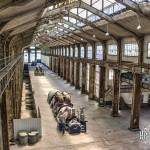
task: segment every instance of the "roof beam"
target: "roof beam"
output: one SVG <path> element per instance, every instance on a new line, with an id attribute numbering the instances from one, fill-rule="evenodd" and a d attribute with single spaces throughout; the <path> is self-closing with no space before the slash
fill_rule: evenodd
<path id="1" fill-rule="evenodd" d="M 60 22 L 61 23 L 67 24 L 69 26 L 74 28 L 79 31 L 84 33 L 89 39 L 93 38 L 94 39 L 98 39 L 96 40 L 102 41 L 102 39 L 101 39 L 97 36 L 93 37 L 93 34 L 89 33 L 88 33 L 85 31 L 80 27 L 74 24 L 73 23 L 66 20 L 62 18 L 63 19 L 57 19 L 53 21 L 52 20 L 52 24 L 55 24 Z M 51 25 L 51 24 L 50 23 L 50 25 Z"/>
<path id="2" fill-rule="evenodd" d="M 72 33 L 74 35 L 82 39 L 86 39 L 84 40 L 91 42 L 92 40 L 87 38 L 83 35 L 79 35 L 75 33 L 74 32 L 74 31 L 61 25 L 57 24 L 58 27 L 62 28 L 62 29 Z"/>
<path id="3" fill-rule="evenodd" d="M 69 36 L 69 35 L 62 31 L 59 31 L 58 35 L 59 34 L 64 34 L 62 35 L 66 34 L 64 35 L 67 36 L 70 40 L 70 38 L 73 39 L 69 41 L 72 41 L 74 44 L 75 41 L 80 42 L 82 41 L 80 40 L 79 40 L 74 37 Z M 63 37 L 63 39 L 64 38 L 66 37 Z"/>
<path id="4" fill-rule="evenodd" d="M 58 24 L 57 26 L 60 27 L 64 28 L 63 29 L 68 31 L 69 32 L 70 32 L 75 35 L 80 37 L 81 38 L 86 39 L 88 42 L 88 40 L 92 40 L 92 41 L 94 40 L 90 38 L 92 37 L 88 35 L 84 32 L 86 34 L 87 38 L 83 35 L 84 36 L 80 35 L 79 35 L 75 33 L 74 32 L 74 31 L 70 29 L 65 27 Z"/>
<path id="5" fill-rule="evenodd" d="M 127 7 L 127 9 L 129 9 L 135 12 L 140 15 L 145 16 L 149 21 L 150 19 L 150 17 L 142 11 L 140 7 L 138 6 L 140 5 L 135 2 L 131 0 L 114 0 L 117 2 Z"/>
<path id="6" fill-rule="evenodd" d="M 58 8 L 51 10 L 49 12 L 48 11 L 44 17 L 47 17 L 55 15 L 60 13 L 61 12 L 65 12 L 63 11 L 69 10 L 76 7 L 79 7 L 80 3 L 79 1 L 76 1 L 71 3 Z"/>
<path id="7" fill-rule="evenodd" d="M 81 22 L 82 22 L 87 25 L 93 28 L 94 31 L 95 29 L 95 31 L 100 33 L 101 34 L 106 34 L 106 31 L 103 30 L 97 27 L 94 23 L 90 21 L 75 14 L 71 12 L 69 12 L 68 15 L 69 17 L 79 20 Z M 110 33 L 110 37 L 111 35 L 115 40 L 118 38 Z"/>
<path id="8" fill-rule="evenodd" d="M 93 37 L 93 35 L 89 33 L 88 33 L 85 31 L 80 27 L 79 27 L 71 22 L 67 21 L 68 20 L 63 19 L 62 22 L 68 25 L 69 26 L 70 26 L 80 31 L 81 32 L 82 32 L 88 36 L 90 35 L 90 37 Z M 103 40 L 98 37 L 96 35 L 94 39 L 96 39 L 100 41 L 101 41 Z"/>
<path id="9" fill-rule="evenodd" d="M 98 16 L 107 21 L 116 25 L 122 29 L 128 32 L 137 37 L 138 35 L 138 34 L 132 31 L 126 27 L 122 25 L 117 22 L 111 17 L 103 12 L 89 5 L 88 4 L 81 1 L 80 3 L 80 7 L 91 12 L 92 13 Z"/>

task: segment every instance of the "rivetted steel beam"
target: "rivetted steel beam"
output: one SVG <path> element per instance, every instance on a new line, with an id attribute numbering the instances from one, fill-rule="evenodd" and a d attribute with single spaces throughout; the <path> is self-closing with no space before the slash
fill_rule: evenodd
<path id="1" fill-rule="evenodd" d="M 138 4 L 135 2 L 131 0 L 114 0 L 117 2 L 125 6 L 126 6 L 126 8 L 131 10 L 135 12 L 140 15 L 144 16 L 148 19 L 150 20 L 150 17 L 142 11 Z"/>
<path id="2" fill-rule="evenodd" d="M 75 14 L 71 12 L 68 13 L 69 17 L 79 20 L 81 22 L 82 22 L 87 25 L 93 28 L 95 31 L 100 33 L 101 34 L 106 34 L 106 31 L 103 30 L 97 27 L 94 23 L 90 21 Z M 115 39 L 116 39 L 118 38 L 110 33 L 110 37 L 111 36 Z"/>
<path id="3" fill-rule="evenodd" d="M 79 35 L 73 32 L 74 31 L 61 25 L 57 24 L 58 27 L 63 29 L 64 30 L 65 30 L 72 33 L 74 35 L 78 37 L 86 40 L 87 41 L 88 41 L 90 40 L 85 37 L 81 35 Z"/>
<path id="4" fill-rule="evenodd" d="M 80 43 L 82 41 L 80 40 L 79 40 L 74 37 L 69 36 L 69 35 L 62 31 L 59 31 L 59 34 L 65 34 L 65 36 L 68 36 L 66 37 L 73 39 L 71 40 L 70 41 L 74 40 L 73 41 L 73 42 L 76 41 Z M 63 38 L 65 38 L 64 36 Z"/>
<path id="5" fill-rule="evenodd" d="M 97 40 L 101 41 L 103 40 L 98 37 L 97 36 L 93 37 L 93 35 L 89 33 L 88 33 L 85 31 L 80 27 L 79 27 L 76 25 L 64 19 L 57 19 L 51 22 L 53 23 L 49 25 L 52 25 L 58 23 L 63 23 L 68 25 L 69 26 L 74 28 L 79 31 L 84 33 L 89 39 L 93 38 L 93 39 L 97 39 Z M 74 32 L 72 31 L 71 31 L 72 33 Z"/>
<path id="6" fill-rule="evenodd" d="M 64 19 L 61 21 L 69 26 L 74 28 L 80 31 L 81 32 L 82 32 L 88 36 L 94 36 L 92 34 L 88 33 L 85 31 L 80 27 L 79 27 L 76 25 Z M 96 39 L 100 41 L 101 41 L 103 40 L 98 37 L 96 35 L 94 39 Z"/>
<path id="7" fill-rule="evenodd" d="M 63 29 L 64 30 L 65 30 L 72 33 L 74 35 L 82 39 L 86 39 L 84 40 L 91 42 L 92 40 L 91 41 L 83 36 L 81 35 L 79 35 L 73 32 L 74 31 L 61 25 L 57 24 L 58 27 Z"/>
<path id="8" fill-rule="evenodd" d="M 44 17 L 47 17 L 55 15 L 60 13 L 61 12 L 72 9 L 72 8 L 79 7 L 80 3 L 79 1 L 74 1 L 76 2 L 73 2 L 70 4 L 65 5 L 61 7 L 51 10 L 49 12 L 48 11 Z"/>
<path id="9" fill-rule="evenodd" d="M 65 37 L 61 36 L 65 34 L 66 33 L 61 31 L 60 33 L 60 30 L 58 34 L 57 32 L 57 36 L 58 35 L 62 37 L 61 41 L 66 42 L 68 45 L 68 43 L 72 44 L 75 43 L 71 41 L 73 40 L 67 40 L 63 38 Z M 57 31 L 58 32 L 58 30 L 57 29 L 53 29 L 52 33 L 55 33 L 55 36 Z M 56 30 L 56 31 L 55 32 L 55 30 Z M 51 35 L 51 37 L 52 37 L 52 36 Z M 57 38 L 57 40 L 58 40 L 58 39 Z M 59 40 L 60 40 L 60 39 L 59 38 Z"/>
<path id="10" fill-rule="evenodd" d="M 81 1 L 80 4 L 80 8 L 82 8 L 89 11 L 94 14 L 109 22 L 114 24 L 126 31 L 134 35 L 134 36 L 138 36 L 138 34 L 132 31 L 126 27 L 122 25 L 117 22 L 111 17 L 103 12 L 93 7 L 88 4 Z"/>
<path id="11" fill-rule="evenodd" d="M 103 12 L 97 9 L 82 1 L 77 1 L 79 2 L 75 2 L 71 4 L 66 5 L 66 8 L 64 5 L 63 7 L 52 10 L 48 13 L 48 17 L 50 15 L 54 15 L 59 13 L 62 12 L 66 13 L 66 11 L 68 11 L 73 8 L 78 7 L 76 8 L 81 8 L 91 12 L 92 13 L 98 16 L 107 21 L 117 25 L 117 26 L 121 28 L 127 32 L 128 32 L 135 36 L 138 36 L 138 34 L 132 31 L 126 27 L 122 25 L 117 22 L 111 17 Z"/>
<path id="12" fill-rule="evenodd" d="M 52 39 L 52 41 L 57 42 L 59 42 L 63 44 L 67 44 L 65 42 L 59 41 L 55 38 L 53 37 L 48 37 L 49 39 L 47 39 L 44 38 L 46 42 L 47 40 L 48 44 L 50 42 L 49 38 L 50 39 Z"/>
<path id="13" fill-rule="evenodd" d="M 73 44 L 75 43 L 71 40 L 68 40 L 63 37 L 62 35 L 64 35 L 64 32 L 59 33 L 61 32 L 57 33 L 56 32 L 58 31 L 52 31 L 56 34 L 54 35 L 58 35 L 62 38 L 57 39 L 67 43 L 68 44 Z"/>
<path id="14" fill-rule="evenodd" d="M 87 38 L 83 35 L 84 36 L 80 35 L 79 35 L 73 32 L 74 31 L 61 25 L 57 24 L 58 27 L 62 28 L 62 29 L 72 33 L 73 35 L 74 33 L 74 35 L 87 40 L 87 41 L 91 40 L 92 42 L 92 39 L 89 39 Z M 92 37 L 87 36 L 90 38 Z"/>

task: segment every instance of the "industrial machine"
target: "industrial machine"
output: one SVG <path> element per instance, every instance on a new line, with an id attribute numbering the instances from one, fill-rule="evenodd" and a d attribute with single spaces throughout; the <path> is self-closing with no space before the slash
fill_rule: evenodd
<path id="1" fill-rule="evenodd" d="M 37 62 L 36 61 L 32 61 L 31 64 L 31 66 L 36 66 L 37 64 Z"/>
<path id="2" fill-rule="evenodd" d="M 71 134 L 77 133 L 86 132 L 86 123 L 87 121 L 85 120 L 84 107 L 80 108 L 80 110 L 76 111 L 76 110 L 73 106 L 72 102 L 71 101 L 71 95 L 66 92 L 61 92 L 58 90 L 51 90 L 48 95 L 47 101 L 50 106 L 58 124 L 57 124 L 59 131 L 61 131 L 64 135 L 65 131 L 67 131 Z"/>
<path id="3" fill-rule="evenodd" d="M 44 74 L 44 69 L 43 71 L 42 67 L 38 66 L 37 65 L 34 71 L 34 75 L 37 76 L 43 76 Z"/>

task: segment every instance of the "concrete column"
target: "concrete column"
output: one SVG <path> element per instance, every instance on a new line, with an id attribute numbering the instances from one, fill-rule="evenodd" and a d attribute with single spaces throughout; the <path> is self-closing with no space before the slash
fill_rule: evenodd
<path id="1" fill-rule="evenodd" d="M 86 88 L 87 90 L 87 79 L 86 81 L 87 77 L 87 43 L 83 43 L 84 51 L 84 58 L 82 62 L 82 83 L 81 92 L 82 94 L 86 94 L 87 92 Z"/>
<path id="2" fill-rule="evenodd" d="M 1 138 L 2 142 L 1 147 L 3 147 L 3 149 L 1 150 L 9 150 L 9 146 L 8 131 L 8 123 L 7 116 L 6 101 L 6 96 L 5 92 L 2 96 L 0 106 L 0 110 L 1 114 L 0 115 L 1 115 L 0 119 L 1 117 L 1 122 L 0 127 L 2 130 L 2 140 Z"/>
<path id="3" fill-rule="evenodd" d="M 63 46 L 61 46 L 61 59 L 60 64 L 61 62 L 60 66 L 61 70 L 61 77 L 63 77 Z"/>
<path id="4" fill-rule="evenodd" d="M 89 99 L 94 99 L 95 97 L 95 64 L 91 63 L 93 64 L 90 64 L 90 73 L 89 80 L 90 78 L 89 83 Z"/>
<path id="5" fill-rule="evenodd" d="M 35 46 L 35 62 L 37 62 L 37 50 Z"/>
<path id="6" fill-rule="evenodd" d="M 143 64 L 144 55 L 143 57 L 144 54 L 144 36 L 142 36 L 142 37 L 137 39 L 138 46 L 139 50 L 138 61 L 138 63 L 141 67 Z"/>
<path id="7" fill-rule="evenodd" d="M 75 45 L 72 46 L 73 52 L 73 57 L 71 59 L 71 65 L 72 63 L 71 67 L 72 65 L 71 76 L 71 85 L 74 85 L 74 64 L 75 50 Z"/>
<path id="8" fill-rule="evenodd" d="M 3 150 L 3 134 L 2 123 L 2 119 L 1 115 L 2 113 L 1 108 L 1 104 L 0 106 L 0 150 Z M 3 100 L 1 99 L 0 99 L 1 102 Z"/>
<path id="9" fill-rule="evenodd" d="M 131 109 L 131 116 L 130 127 L 129 129 L 137 131 L 135 130 L 139 130 L 139 120 L 140 114 L 141 98 L 141 75 L 137 73 L 134 73 L 133 76 L 133 85 L 134 83 L 133 92 L 132 106 Z"/>
<path id="10" fill-rule="evenodd" d="M 63 58 L 63 79 L 66 80 L 66 46 L 64 46 L 64 50 L 65 56 Z"/>
<path id="11" fill-rule="evenodd" d="M 87 79 L 86 75 L 87 77 L 86 71 L 87 73 L 87 64 L 85 60 L 83 60 L 82 65 L 82 83 L 81 92 L 82 94 L 86 94 L 87 92 L 86 91 L 87 87 L 86 89 L 87 83 L 85 82 L 87 82 L 86 78 Z"/>
<path id="12" fill-rule="evenodd" d="M 99 78 L 100 76 L 99 83 L 99 106 L 104 106 L 105 104 L 105 89 L 106 75 L 106 68 L 103 63 L 100 67 L 100 73 Z M 104 64 L 107 59 L 107 46 L 106 42 L 104 42 L 102 43 L 103 49 L 103 62 Z"/>
<path id="13" fill-rule="evenodd" d="M 31 61 L 30 56 L 30 49 L 28 49 L 28 63 L 32 62 Z"/>
<path id="14" fill-rule="evenodd" d="M 113 85 L 113 94 L 112 109 L 112 114 L 110 114 L 114 117 L 118 117 L 119 115 L 119 108 L 120 94 L 120 70 L 116 69 L 114 69 Z"/>
<path id="15" fill-rule="evenodd" d="M 106 68 L 104 66 L 100 66 L 100 77 L 99 90 L 99 104 L 100 106 L 104 106 L 105 102 L 105 87 L 106 73 Z"/>
<path id="16" fill-rule="evenodd" d="M 80 89 L 80 44 L 77 44 L 78 56 L 78 58 L 76 60 L 76 80 L 75 87 L 76 89 Z"/>
<path id="17" fill-rule="evenodd" d="M 52 49 L 50 49 L 50 69 L 52 72 Z"/>
<path id="18" fill-rule="evenodd" d="M 95 42 L 91 43 L 92 45 L 92 58 L 93 56 L 92 61 L 90 65 L 89 81 L 89 99 L 95 99 L 95 68 L 96 70 L 95 66 L 96 68 L 95 63 L 96 48 Z"/>
<path id="19" fill-rule="evenodd" d="M 68 69 L 67 67 L 67 82 L 70 82 L 70 46 L 68 46 L 68 51 L 69 53 L 67 65 Z"/>

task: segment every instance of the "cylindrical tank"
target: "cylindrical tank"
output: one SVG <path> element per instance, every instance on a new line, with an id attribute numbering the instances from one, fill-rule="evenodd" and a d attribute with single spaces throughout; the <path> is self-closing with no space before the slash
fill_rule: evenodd
<path id="1" fill-rule="evenodd" d="M 37 131 L 33 131 L 29 133 L 28 136 L 28 143 L 30 144 L 34 144 L 38 141 L 39 137 L 39 133 Z"/>
<path id="2" fill-rule="evenodd" d="M 26 131 L 22 131 L 18 133 L 19 144 L 22 145 L 27 145 L 28 143 L 28 135 Z"/>

